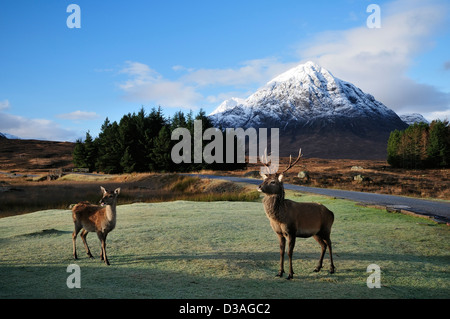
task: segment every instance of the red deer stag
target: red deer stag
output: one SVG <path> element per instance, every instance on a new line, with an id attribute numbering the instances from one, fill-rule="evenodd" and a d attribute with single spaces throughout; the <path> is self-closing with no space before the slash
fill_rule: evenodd
<path id="1" fill-rule="evenodd" d="M 100 202 L 101 206 L 94 205 L 88 202 L 83 202 L 79 203 L 72 208 L 72 215 L 75 228 L 72 235 L 73 245 L 73 255 L 75 259 L 77 259 L 76 246 L 76 237 L 80 230 L 83 229 L 80 235 L 84 244 L 87 253 L 89 257 L 93 258 L 93 257 L 87 244 L 86 239 L 88 232 L 96 232 L 101 242 L 101 260 L 104 260 L 106 265 L 110 265 L 106 253 L 106 236 L 115 228 L 116 222 L 116 209 L 117 197 L 120 192 L 120 188 L 118 188 L 113 192 L 108 191 L 104 188 L 100 186 L 103 196 Z"/>
<path id="2" fill-rule="evenodd" d="M 334 273 L 335 269 L 332 256 L 332 249 L 330 237 L 331 229 L 334 219 L 334 214 L 323 205 L 316 203 L 300 203 L 285 199 L 285 193 L 282 180 L 285 173 L 296 164 L 302 156 L 300 148 L 298 157 L 293 164 L 291 156 L 288 167 L 280 174 L 271 174 L 269 169 L 268 175 L 261 173 L 264 182 L 258 187 L 259 191 L 264 193 L 263 203 L 266 214 L 270 221 L 270 225 L 279 238 L 280 246 L 280 269 L 277 276 L 282 277 L 284 272 L 284 258 L 286 239 L 288 243 L 289 271 L 288 280 L 293 278 L 292 258 L 296 237 L 307 238 L 313 236 L 315 240 L 319 243 L 322 249 L 320 259 L 317 266 L 314 271 L 319 272 L 322 266 L 324 255 L 328 246 L 331 264 L 330 269 L 330 273 Z M 266 156 L 264 165 L 268 168 Z"/>

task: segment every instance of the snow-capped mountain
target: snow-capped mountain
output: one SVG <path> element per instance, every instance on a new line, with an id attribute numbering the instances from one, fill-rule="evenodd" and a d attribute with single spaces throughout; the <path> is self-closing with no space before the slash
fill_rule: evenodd
<path id="1" fill-rule="evenodd" d="M 20 138 L 14 135 L 8 134 L 9 133 L 4 133 L 0 132 L 0 140 L 1 138 L 10 139 L 20 139 Z"/>
<path id="2" fill-rule="evenodd" d="M 352 84 L 334 77 L 331 72 L 312 62 L 307 62 L 287 71 L 273 79 L 245 100 L 233 98 L 222 103 L 215 111 L 210 114 L 210 118 L 216 127 L 269 128 L 276 127 L 280 128 L 280 155 L 284 149 L 290 152 L 296 148 L 303 147 L 306 156 L 308 150 L 302 145 L 309 146 L 309 156 L 360 158 L 358 154 L 373 158 L 383 158 L 386 151 L 386 144 L 390 131 L 407 127 L 396 113 L 377 100 L 371 95 L 364 92 Z M 371 145 L 378 144 L 373 156 L 366 151 L 356 151 L 358 147 L 355 143 L 361 144 L 362 140 L 367 141 Z M 327 143 L 334 144 L 334 148 L 325 147 Z"/>
<path id="3" fill-rule="evenodd" d="M 210 115 L 219 114 L 225 112 L 234 108 L 239 105 L 242 105 L 245 101 L 245 99 L 239 98 L 234 98 L 234 97 L 227 100 L 226 100 L 215 109 Z"/>
<path id="4" fill-rule="evenodd" d="M 317 119 L 333 122 L 335 117 L 346 117 L 353 118 L 362 116 L 371 118 L 388 117 L 399 120 L 395 112 L 388 108 L 369 94 L 363 92 L 352 84 L 336 78 L 327 70 L 312 62 L 308 62 L 292 69 L 276 77 L 245 100 L 233 98 L 225 101 L 210 115 L 214 123 L 223 127 L 259 127 L 268 123 L 275 124 L 282 129 L 292 125 L 299 127 L 299 124 L 307 125 Z"/>
<path id="5" fill-rule="evenodd" d="M 402 121 L 409 125 L 411 125 L 417 123 L 424 123 L 429 124 L 429 121 L 424 118 L 421 114 L 417 113 L 412 113 L 410 114 L 405 114 L 399 115 Z"/>

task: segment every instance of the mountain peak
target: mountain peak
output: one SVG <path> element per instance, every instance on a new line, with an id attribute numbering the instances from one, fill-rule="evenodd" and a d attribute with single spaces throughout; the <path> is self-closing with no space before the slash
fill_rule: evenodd
<path id="1" fill-rule="evenodd" d="M 387 139 L 390 132 L 396 129 L 403 129 L 407 126 L 396 113 L 377 100 L 371 95 L 364 92 L 353 84 L 334 77 L 331 72 L 313 62 L 309 61 L 293 68 L 277 76 L 246 99 L 231 99 L 224 102 L 209 116 L 215 127 L 232 128 L 280 128 L 280 138 L 285 142 L 280 142 L 281 152 L 291 152 L 301 145 L 310 150 L 309 156 L 318 156 L 347 158 L 368 157 L 367 148 L 373 149 L 372 158 L 382 158 L 386 152 Z M 324 141 L 333 145 L 333 147 L 323 145 Z"/>
<path id="2" fill-rule="evenodd" d="M 236 98 L 232 97 L 232 98 L 226 100 L 219 105 L 210 115 L 213 115 L 217 113 L 222 113 L 235 107 L 245 102 L 245 99 L 240 98 Z"/>
<path id="3" fill-rule="evenodd" d="M 423 115 L 422 115 L 418 113 L 413 113 L 409 114 L 405 114 L 399 115 L 402 121 L 409 125 L 411 125 L 417 123 L 424 123 L 429 124 L 429 121 L 424 118 Z"/>
<path id="4" fill-rule="evenodd" d="M 4 133 L 0 132 L 0 139 L 20 139 L 20 138 L 14 135 L 8 134 L 9 133 Z"/>
<path id="5" fill-rule="evenodd" d="M 332 123 L 336 117 L 343 117 L 352 118 L 357 117 L 376 118 L 385 116 L 399 119 L 397 115 L 371 95 L 364 92 L 352 84 L 336 78 L 326 69 L 310 61 L 299 65 L 277 76 L 245 100 L 239 99 L 228 100 L 221 104 L 211 115 L 212 121 L 224 127 L 267 127 L 268 122 L 274 125 L 277 123 L 277 127 L 285 128 L 293 124 L 297 127 L 316 119 L 321 119 Z"/>
<path id="6" fill-rule="evenodd" d="M 299 65 L 281 74 L 268 82 L 268 84 L 272 83 L 283 82 L 291 80 L 307 80 L 308 76 L 317 78 L 320 74 L 326 78 L 330 79 L 334 79 L 333 75 L 329 71 L 315 63 L 311 61 Z"/>

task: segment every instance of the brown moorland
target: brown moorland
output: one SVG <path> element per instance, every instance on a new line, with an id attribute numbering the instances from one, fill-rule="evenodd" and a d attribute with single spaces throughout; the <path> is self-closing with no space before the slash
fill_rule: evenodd
<path id="1" fill-rule="evenodd" d="M 80 175 L 70 174 L 56 180 L 48 181 L 47 176 L 53 169 L 65 170 L 67 175 L 73 168 L 72 153 L 75 143 L 28 140 L 14 140 L 0 139 L 0 216 L 17 214 L 52 208 L 66 208 L 71 204 L 84 200 L 98 201 L 100 195 L 99 186 L 121 187 L 125 190 L 121 197 L 119 204 L 139 201 L 148 202 L 182 199 L 205 200 L 237 200 L 258 198 L 252 189 L 245 189 L 245 191 L 231 183 L 208 180 L 204 181 L 174 174 L 155 174 L 151 173 L 112 175 Z M 300 185 L 351 190 L 437 199 L 450 200 L 450 169 L 393 169 L 385 161 L 375 160 L 356 160 L 304 158 L 286 175 L 285 182 Z M 258 178 L 259 164 L 249 164 L 247 169 L 238 171 L 205 171 L 201 172 L 218 175 L 238 175 Z M 288 162 L 289 158 L 282 158 L 280 164 L 283 168 Z"/>

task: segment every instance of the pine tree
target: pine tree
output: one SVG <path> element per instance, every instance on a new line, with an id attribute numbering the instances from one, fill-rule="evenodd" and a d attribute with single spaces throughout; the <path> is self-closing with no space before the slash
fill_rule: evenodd
<path id="1" fill-rule="evenodd" d="M 391 132 L 388 142 L 387 152 L 388 154 L 387 159 L 388 163 L 394 167 L 411 168 L 423 168 L 428 167 L 433 168 L 446 167 L 450 166 L 450 127 L 447 121 L 443 122 L 438 120 L 433 122 L 429 125 L 425 123 L 413 124 L 403 131 L 397 131 Z"/>
<path id="2" fill-rule="evenodd" d="M 101 131 L 97 140 L 98 150 L 98 155 L 96 163 L 96 169 L 103 172 L 108 173 L 121 173 L 123 169 L 120 164 L 121 158 L 124 152 L 124 150 L 120 142 L 119 126 L 118 126 L 117 122 L 110 123 L 109 119 L 106 118 Z"/>
<path id="3" fill-rule="evenodd" d="M 132 155 L 130 151 L 130 147 L 128 146 L 125 151 L 120 161 L 121 166 L 123 170 L 123 172 L 127 173 L 131 173 L 135 171 L 135 168 L 136 162 Z"/>
<path id="4" fill-rule="evenodd" d="M 430 125 L 429 139 L 429 143 L 427 151 L 429 165 L 433 167 L 446 167 L 450 165 L 450 128 L 447 121 L 443 122 L 438 120 L 439 121 L 433 121 Z"/>
<path id="5" fill-rule="evenodd" d="M 85 146 L 81 139 L 81 138 L 76 140 L 76 144 L 72 155 L 73 157 L 73 161 L 74 165 L 78 168 L 83 168 L 87 167 L 85 160 L 86 158 L 86 153 Z"/>
<path id="6" fill-rule="evenodd" d="M 426 158 L 426 153 L 428 138 L 428 124 L 424 123 L 416 123 L 409 126 L 404 132 L 402 136 L 403 147 L 404 155 L 405 166 L 408 168 L 423 168 L 425 164 Z"/>
<path id="7" fill-rule="evenodd" d="M 85 165 L 84 167 L 88 168 L 90 172 L 94 171 L 95 169 L 95 165 L 97 158 L 97 148 L 94 141 L 91 136 L 89 130 L 86 134 L 86 135 L 84 143 L 85 155 Z"/>
<path id="8" fill-rule="evenodd" d="M 135 114 L 128 113 L 128 114 L 123 116 L 119 123 L 118 129 L 119 133 L 119 142 L 121 147 L 124 151 L 121 155 L 120 164 L 124 172 L 129 173 L 134 171 L 137 166 L 140 166 L 137 162 L 140 158 L 138 149 L 139 133 L 136 126 Z"/>
<path id="9" fill-rule="evenodd" d="M 202 122 L 203 130 L 205 130 L 208 128 L 214 127 L 211 121 L 208 116 L 207 117 L 205 111 L 201 108 L 199 111 L 199 112 L 195 118 L 195 120 L 201 120 Z"/>
<path id="10" fill-rule="evenodd" d="M 396 131 L 391 132 L 388 140 L 387 153 L 387 161 L 391 166 L 396 167 L 401 167 L 401 162 L 399 152 L 399 148 L 401 136 L 401 132 L 398 130 L 394 130 Z"/>
<path id="11" fill-rule="evenodd" d="M 153 171 L 164 171 L 166 172 L 175 170 L 174 164 L 171 159 L 171 149 L 173 144 L 171 140 L 171 134 L 170 130 L 168 126 L 163 126 L 159 132 L 157 137 L 154 138 L 154 146 L 152 150 L 151 156 L 153 160 L 149 165 L 149 169 Z"/>
<path id="12" fill-rule="evenodd" d="M 154 144 L 157 137 L 159 133 L 164 126 L 168 125 L 167 121 L 162 112 L 161 107 L 158 107 L 158 109 L 153 108 L 145 120 L 144 146 L 145 155 L 146 161 L 145 165 L 145 169 L 155 170 L 158 164 L 153 156 Z"/>
<path id="13" fill-rule="evenodd" d="M 187 128 L 187 122 L 185 118 L 184 113 L 181 111 L 177 111 L 179 112 L 176 112 L 171 120 L 171 131 L 172 131 L 177 128 Z M 193 129 L 193 124 L 192 127 Z M 192 131 L 191 134 L 193 133 Z"/>
<path id="14" fill-rule="evenodd" d="M 201 121 L 202 127 L 201 126 L 202 137 L 206 129 L 213 127 L 212 123 L 208 117 L 207 118 L 206 114 L 203 109 L 200 109 L 198 114 L 196 115 L 195 120 L 196 121 Z M 202 163 L 194 163 L 194 161 L 192 161 L 191 168 L 189 169 L 199 171 L 197 170 L 207 169 L 213 166 L 202 161 Z M 195 143 L 194 138 L 194 123 L 192 123 L 190 128 L 191 134 L 192 138 L 193 136 L 192 142 Z M 207 143 L 209 142 L 203 141 L 203 138 L 200 142 L 202 146 L 202 153 Z M 191 117 L 192 116 L 189 116 L 187 124 L 189 124 Z M 190 115 L 193 113 L 191 111 Z"/>

